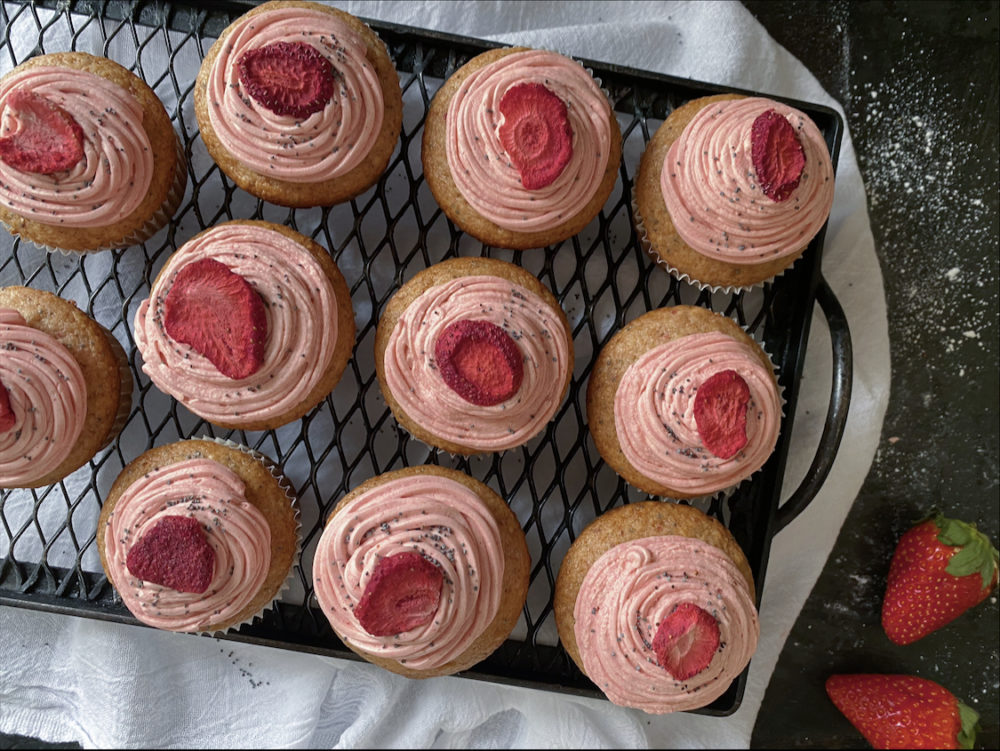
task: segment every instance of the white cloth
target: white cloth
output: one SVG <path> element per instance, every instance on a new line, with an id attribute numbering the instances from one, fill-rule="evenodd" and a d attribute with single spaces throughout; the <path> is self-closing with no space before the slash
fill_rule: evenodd
<path id="1" fill-rule="evenodd" d="M 0 732 L 34 735 L 49 741 L 79 741 L 86 747 L 747 747 L 762 696 L 783 644 L 826 559 L 874 456 L 888 397 L 890 367 L 884 293 L 869 224 L 864 189 L 848 132 L 842 145 L 835 200 L 824 250 L 824 274 L 847 312 L 854 344 L 854 387 L 846 435 L 828 481 L 807 510 L 773 541 L 763 591 L 760 641 L 741 708 L 729 718 L 683 714 L 655 717 L 600 701 L 457 678 L 410 681 L 362 663 L 6 607 L 0 608 Z M 357 2 L 335 3 L 358 16 L 562 51 L 571 55 L 839 107 L 800 62 L 779 46 L 739 3 L 445 2 Z M 829 393 L 831 358 L 825 324 L 819 311 L 814 316 L 784 487 L 787 496 L 805 474 L 821 431 Z M 5 55 L 0 74 L 10 69 Z"/>

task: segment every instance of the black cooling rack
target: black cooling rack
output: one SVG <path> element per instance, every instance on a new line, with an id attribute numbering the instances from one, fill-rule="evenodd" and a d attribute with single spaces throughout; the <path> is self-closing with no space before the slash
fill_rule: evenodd
<path id="1" fill-rule="evenodd" d="M 793 268 L 773 282 L 745 293 L 713 294 L 673 280 L 642 251 L 632 224 L 631 187 L 643 146 L 669 112 L 690 98 L 722 92 L 722 87 L 584 60 L 610 95 L 623 135 L 623 162 L 616 187 L 599 217 L 577 236 L 554 247 L 518 253 L 486 247 L 453 227 L 436 204 L 421 174 L 420 143 L 427 106 L 440 84 L 469 58 L 497 44 L 380 22 L 370 22 L 388 46 L 405 95 L 402 138 L 387 171 L 375 187 L 348 203 L 325 209 L 288 210 L 255 199 L 234 186 L 206 155 L 193 113 L 193 80 L 210 44 L 250 3 L 214 3 L 212 12 L 179 2 L 4 2 L 0 7 L 0 73 L 39 53 L 73 50 L 108 56 L 140 75 L 163 100 L 183 143 L 189 171 L 187 192 L 171 224 L 143 245 L 81 257 L 50 254 L 5 233 L 0 236 L 0 285 L 25 284 L 72 299 L 117 336 L 129 354 L 136 383 L 132 415 L 118 440 L 66 480 L 41 490 L 0 490 L 0 603 L 133 624 L 138 623 L 116 598 L 101 569 L 94 536 L 101 500 L 124 465 L 149 448 L 186 437 L 210 436 L 230 439 L 259 450 L 279 463 L 299 491 L 304 555 L 279 603 L 262 618 L 222 638 L 355 659 L 333 634 L 317 605 L 311 587 L 311 560 L 325 517 L 344 494 L 370 476 L 403 466 L 432 462 L 454 467 L 482 480 L 509 501 L 525 531 L 533 563 L 528 602 L 512 638 L 464 676 L 602 698 L 558 645 L 551 602 L 558 565 L 575 536 L 594 518 L 611 507 L 646 498 L 605 466 L 586 430 L 585 403 L 587 378 L 600 347 L 626 322 L 657 306 L 698 304 L 734 318 L 762 342 L 775 361 L 787 404 L 777 449 L 764 468 L 729 497 L 720 495 L 696 505 L 728 526 L 749 557 L 760 597 L 771 539 L 811 501 L 829 471 L 844 429 L 850 393 L 851 351 L 846 318 L 819 272 L 824 229 Z M 224 431 L 204 422 L 155 389 L 142 372 L 131 332 L 134 314 L 167 255 L 200 230 L 232 218 L 260 218 L 290 225 L 328 248 L 349 281 L 359 332 L 354 357 L 336 390 L 301 421 L 269 432 Z M 435 452 L 398 429 L 378 390 L 372 346 L 378 315 L 397 288 L 418 271 L 447 257 L 494 256 L 523 265 L 553 290 L 569 317 L 576 351 L 575 371 L 567 399 L 543 434 L 522 447 L 496 456 L 463 458 Z M 778 508 L 812 311 L 818 301 L 829 323 L 833 348 L 833 387 L 823 437 L 805 480 Z M 784 99 L 810 115 L 824 133 L 836 166 L 842 131 L 841 117 L 825 107 Z M 721 697 L 698 713 L 728 716 L 741 704 L 746 670 Z"/>

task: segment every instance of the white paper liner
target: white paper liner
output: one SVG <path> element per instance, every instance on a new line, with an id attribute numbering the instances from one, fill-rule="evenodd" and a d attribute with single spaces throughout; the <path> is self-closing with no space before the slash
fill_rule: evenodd
<path id="1" fill-rule="evenodd" d="M 770 283 L 781 276 L 797 262 L 804 255 L 804 250 L 797 255 L 787 266 L 766 279 L 745 286 L 733 285 L 726 286 L 706 284 L 681 271 L 666 261 L 653 247 L 640 214 L 634 194 L 631 199 L 631 205 L 635 230 L 641 247 L 655 262 L 666 270 L 679 281 L 688 283 L 698 287 L 701 291 L 708 290 L 713 293 L 732 294 L 738 292 L 744 292 L 757 288 L 763 288 L 765 284 Z"/>
<path id="2" fill-rule="evenodd" d="M 187 163 L 180 137 L 175 133 L 175 152 L 177 163 L 181 168 L 176 170 L 174 180 L 164 201 L 156 212 L 138 229 L 117 241 L 94 248 L 75 250 L 46 245 L 20 235 L 5 222 L 0 221 L 1 225 L 10 233 L 21 238 L 22 242 L 27 242 L 45 251 L 71 257 L 92 253 L 102 252 L 107 250 L 124 249 L 146 241 L 169 223 L 180 204 L 186 188 L 187 180 Z"/>
<path id="3" fill-rule="evenodd" d="M 261 453 L 230 440 L 206 436 L 201 436 L 197 438 L 185 440 L 200 440 L 212 442 L 231 449 L 237 450 L 249 456 L 262 464 L 276 481 L 287 498 L 293 510 L 296 530 L 296 547 L 287 575 L 269 602 L 258 611 L 245 619 L 221 629 L 210 629 L 199 631 L 176 631 L 164 628 L 159 630 L 171 633 L 220 636 L 239 629 L 245 625 L 251 624 L 273 608 L 274 604 L 290 586 L 296 565 L 300 563 L 302 543 L 300 513 L 295 495 L 290 483 L 277 466 L 270 458 Z M 116 602 L 121 602 L 121 596 L 108 576 L 113 589 L 113 597 Z M 184 443 L 183 439 L 175 443 Z"/>
<path id="4" fill-rule="evenodd" d="M 647 494 L 649 500 L 655 500 L 660 499 L 671 502 L 685 502 L 691 505 L 707 505 L 714 499 L 720 496 L 723 501 L 728 500 L 743 483 L 747 482 L 760 471 L 774 453 L 773 449 L 763 464 L 755 470 L 733 484 L 711 493 L 690 497 L 680 498 L 664 495 Z M 775 364 L 774 359 L 764 346 L 761 337 L 751 333 L 745 325 L 739 327 L 749 336 L 765 355 L 770 363 L 779 399 L 781 412 L 779 422 L 778 439 L 781 435 L 781 426 L 785 418 L 785 407 L 787 403 L 784 396 L 784 388 L 778 379 L 779 369 Z M 727 315 L 715 313 L 731 320 Z"/>
<path id="5" fill-rule="evenodd" d="M 101 328 L 116 357 L 119 370 L 120 382 L 117 414 L 104 440 L 98 450 L 102 450 L 112 443 L 124 427 L 130 416 L 133 404 L 133 375 L 126 352 L 116 337 L 109 330 Z"/>

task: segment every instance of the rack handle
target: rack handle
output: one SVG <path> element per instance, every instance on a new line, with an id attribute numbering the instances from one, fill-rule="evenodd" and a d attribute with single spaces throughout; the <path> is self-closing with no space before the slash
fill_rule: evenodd
<path id="1" fill-rule="evenodd" d="M 853 375 L 853 350 L 848 323 L 842 307 L 825 279 L 821 275 L 816 293 L 816 299 L 827 320 L 831 338 L 833 361 L 833 373 L 831 395 L 824 427 L 813 461 L 800 485 L 777 510 L 774 533 L 778 533 L 791 522 L 806 508 L 816 495 L 830 472 L 845 430 L 849 409 Z"/>

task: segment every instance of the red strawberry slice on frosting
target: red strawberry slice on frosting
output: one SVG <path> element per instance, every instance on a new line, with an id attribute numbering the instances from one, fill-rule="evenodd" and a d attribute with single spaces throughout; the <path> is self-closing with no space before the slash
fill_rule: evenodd
<path id="1" fill-rule="evenodd" d="M 16 417 L 11 406 L 8 389 L 0 381 L 0 434 L 12 429 L 16 421 Z"/>
<path id="2" fill-rule="evenodd" d="M 9 166 L 20 171 L 38 174 L 50 174 L 70 169 L 84 157 L 84 137 L 83 130 L 71 115 L 52 101 L 34 92 L 21 88 L 12 92 L 5 101 L 6 110 L 11 110 L 19 124 L 19 129 L 0 139 L 0 159 Z"/>
<path id="3" fill-rule="evenodd" d="M 751 126 L 751 155 L 758 182 L 765 195 L 776 202 L 787 200 L 798 185 L 805 163 L 804 150 L 793 127 L 785 117 L 771 109 L 758 116 Z"/>
<path id="4" fill-rule="evenodd" d="M 200 523 L 192 517 L 170 515 L 158 520 L 129 550 L 126 557 L 126 565 L 130 573 L 141 580 L 154 583 L 181 592 L 202 594 L 207 590 L 214 574 L 215 554 Z"/>
<path id="5" fill-rule="evenodd" d="M 684 602 L 677 606 L 661 623 L 654 637 L 652 646 L 660 666 L 667 670 L 674 679 L 682 681 L 697 675 L 709 665 L 720 644 L 720 632 L 718 623 L 712 615 L 703 609 L 689 602 Z"/>
<path id="6" fill-rule="evenodd" d="M 244 89 L 255 101 L 275 114 L 303 119 L 325 107 L 333 96 L 335 71 L 329 60 L 310 44 L 280 41 L 247 51 L 238 59 L 239 80 Z"/>
<path id="7" fill-rule="evenodd" d="M 728 459 L 737 454 L 747 443 L 746 416 L 750 395 L 749 388 L 744 379 L 734 370 L 725 370 L 714 374 L 699 386 L 694 403 L 694 416 L 699 435 L 705 448 L 719 458 Z"/>
<path id="8" fill-rule="evenodd" d="M 501 327 L 485 320 L 461 320 L 449 325 L 439 336 L 435 344 L 435 359 L 442 378 L 449 387 L 468 402 L 481 406 L 491 406 L 507 400 L 517 393 L 523 379 L 523 357 L 515 342 Z"/>
<path id="9" fill-rule="evenodd" d="M 399 634 L 430 622 L 438 610 L 443 582 L 443 575 L 439 567 L 418 553 L 404 552 L 383 558 L 377 564 L 354 611 L 361 626 L 372 636 L 389 636 Z"/>
<path id="10" fill-rule="evenodd" d="M 504 93 L 498 105 L 504 119 L 498 130 L 499 139 L 515 167 L 520 173 L 522 185 L 529 190 L 536 190 L 548 186 L 558 178 L 572 157 L 572 128 L 569 121 L 566 104 L 544 85 L 537 83 L 524 83 L 513 86 Z"/>
<path id="11" fill-rule="evenodd" d="M 186 344 L 205 357 L 224 375 L 233 379 L 246 378 L 259 370 L 264 360 L 267 335 L 267 323 L 265 307 L 262 298 L 247 281 L 215 259 L 200 259 L 185 266 L 178 272 L 163 302 L 163 323 L 167 334 L 175 341 Z"/>

